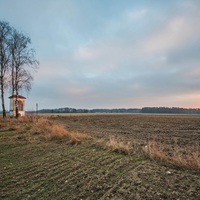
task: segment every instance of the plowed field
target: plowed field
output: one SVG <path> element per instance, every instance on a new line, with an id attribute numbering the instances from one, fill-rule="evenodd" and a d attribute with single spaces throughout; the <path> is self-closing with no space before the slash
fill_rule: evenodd
<path id="1" fill-rule="evenodd" d="M 187 169 L 156 161 L 144 157 L 139 154 L 130 155 L 126 155 L 113 152 L 107 148 L 97 145 L 96 141 L 102 139 L 107 140 L 112 136 L 117 137 L 124 141 L 135 143 L 142 149 L 150 139 L 158 140 L 163 143 L 171 145 L 178 145 L 183 148 L 191 147 L 198 150 L 200 143 L 200 116 L 150 115 L 68 115 L 64 116 L 57 116 L 51 117 L 51 120 L 64 124 L 66 129 L 76 131 L 87 133 L 95 139 L 82 142 L 81 144 L 75 145 L 71 145 L 63 141 L 36 141 L 31 142 L 21 139 L 19 132 L 17 136 L 11 130 L 6 132 L 0 132 L 0 199 L 95 199 L 179 199 L 200 199 L 200 174 L 198 170 Z"/>

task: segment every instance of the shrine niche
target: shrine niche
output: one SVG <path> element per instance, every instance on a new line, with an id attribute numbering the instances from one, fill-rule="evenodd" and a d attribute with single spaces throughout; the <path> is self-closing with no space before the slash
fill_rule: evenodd
<path id="1" fill-rule="evenodd" d="M 26 98 L 20 95 L 13 95 L 9 97 L 10 101 L 10 117 L 16 117 L 16 108 L 18 108 L 18 115 L 21 116 L 25 116 L 25 100 Z"/>

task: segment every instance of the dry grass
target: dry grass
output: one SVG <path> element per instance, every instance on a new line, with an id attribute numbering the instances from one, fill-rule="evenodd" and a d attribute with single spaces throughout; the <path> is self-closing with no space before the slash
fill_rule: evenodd
<path id="1" fill-rule="evenodd" d="M 18 130 L 18 124 L 16 120 L 14 118 L 14 120 L 10 118 L 5 118 L 7 119 L 0 119 L 0 130 L 3 131 L 11 131 Z"/>
<path id="2" fill-rule="evenodd" d="M 21 132 L 25 131 L 24 128 L 26 129 L 25 127 L 29 126 L 31 124 L 35 123 L 37 120 L 37 116 L 32 114 L 28 114 L 30 115 L 27 115 L 23 117 L 19 117 L 18 119 L 14 118 L 12 118 L 8 117 L 4 119 L 2 118 L 0 118 L 0 129 L 3 130 L 16 130 L 17 132 Z"/>
<path id="3" fill-rule="evenodd" d="M 71 144 L 77 144 L 81 143 L 81 141 L 92 138 L 88 135 L 89 134 L 72 131 L 68 131 L 63 125 L 58 122 L 57 122 L 50 120 L 48 116 L 37 115 L 33 114 L 27 114 L 26 116 L 18 118 L 19 119 L 13 118 L 11 118 L 1 119 L 0 124 L 0 130 L 3 131 L 15 131 L 16 135 L 15 137 L 18 139 L 22 139 L 30 142 L 39 141 L 50 141 L 54 140 L 59 141 L 63 140 L 64 141 Z"/>
<path id="4" fill-rule="evenodd" d="M 160 160 L 160 161 L 169 163 L 174 165 L 188 168 L 200 170 L 200 152 L 190 147 L 188 147 L 185 149 L 183 149 L 177 145 L 178 146 L 173 147 L 173 150 L 169 145 L 158 143 L 160 142 L 154 141 L 149 141 L 148 145 L 145 146 L 144 150 L 150 157 L 152 159 Z"/>
<path id="5" fill-rule="evenodd" d="M 84 133 L 77 132 L 71 131 L 66 130 L 64 126 L 61 124 L 51 121 L 46 117 L 42 116 L 44 117 L 41 117 L 37 118 L 37 121 L 33 123 L 32 127 L 29 132 L 29 133 L 32 138 L 28 138 L 31 140 L 64 140 L 69 142 L 72 144 L 79 144 L 83 140 L 91 138 L 90 136 Z"/>
<path id="6" fill-rule="evenodd" d="M 41 119 L 41 116 L 33 114 L 26 114 L 25 116 L 18 118 L 18 121 L 21 123 L 32 123 L 37 122 L 40 117 Z"/>
<path id="7" fill-rule="evenodd" d="M 107 141 L 107 146 L 114 152 L 120 153 L 128 155 L 133 153 L 133 149 L 130 142 L 126 143 L 122 141 L 118 138 L 113 136 L 113 137 L 110 136 L 108 143 Z"/>
<path id="8" fill-rule="evenodd" d="M 110 136 L 109 140 L 106 144 L 106 146 L 114 152 L 115 152 L 128 155 L 138 154 L 138 152 L 140 156 L 144 156 L 145 155 L 151 158 L 151 159 L 158 160 L 162 162 L 171 164 L 176 166 L 193 169 L 198 170 L 200 169 L 200 153 L 198 150 L 198 148 L 194 149 L 190 147 L 183 149 L 177 145 L 172 147 L 172 146 L 166 144 L 160 143 L 157 141 L 153 140 L 148 142 L 148 143 L 143 149 L 143 151 L 139 151 L 140 147 L 139 143 L 133 142 L 125 142 L 116 137 L 112 136 Z"/>

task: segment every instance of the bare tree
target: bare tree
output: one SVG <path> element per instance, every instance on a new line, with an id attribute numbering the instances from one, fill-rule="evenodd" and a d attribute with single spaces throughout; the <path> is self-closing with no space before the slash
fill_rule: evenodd
<path id="1" fill-rule="evenodd" d="M 33 79 L 32 72 L 37 69 L 39 62 L 35 59 L 34 54 L 35 54 L 34 50 L 30 46 L 31 42 L 30 38 L 26 36 L 22 33 L 11 27 L 8 22 L 0 21 L 0 86 L 2 105 L 3 114 L 3 118 L 7 117 L 6 116 L 6 112 L 4 100 L 4 95 L 6 87 L 9 83 L 12 93 L 12 95 L 16 95 L 16 117 L 18 117 L 18 99 L 19 91 L 25 90 L 26 91 L 30 91 Z"/>
<path id="2" fill-rule="evenodd" d="M 31 73 L 31 70 L 36 70 L 38 66 L 39 62 L 35 59 L 34 55 L 35 53 L 33 49 L 28 46 L 32 43 L 31 42 L 30 38 L 21 33 L 14 29 L 12 31 L 12 39 L 10 44 L 11 60 L 11 72 L 10 74 L 12 95 L 16 94 L 16 102 L 15 107 L 16 113 L 16 117 L 18 117 L 18 99 L 19 91 L 26 90 L 26 91 L 30 91 L 32 82 L 33 81 L 33 77 Z"/>
<path id="3" fill-rule="evenodd" d="M 9 42 L 10 38 L 11 28 L 7 22 L 1 21 L 0 22 L 0 86 L 1 94 L 2 108 L 3 118 L 7 117 L 6 116 L 6 112 L 4 100 L 4 96 L 5 90 L 7 83 L 7 77 L 8 67 L 10 63 L 10 58 L 11 54 L 9 50 Z"/>

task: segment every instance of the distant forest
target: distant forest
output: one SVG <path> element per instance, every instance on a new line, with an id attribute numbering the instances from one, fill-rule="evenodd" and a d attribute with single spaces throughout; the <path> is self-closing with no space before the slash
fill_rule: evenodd
<path id="1" fill-rule="evenodd" d="M 112 109 L 79 109 L 71 108 L 65 107 L 67 108 L 49 109 L 44 109 L 38 110 L 38 113 L 156 113 L 177 114 L 200 114 L 200 109 L 189 108 L 169 107 L 144 107 L 141 109 L 136 108 L 132 108 L 124 109 L 126 108 Z"/>

